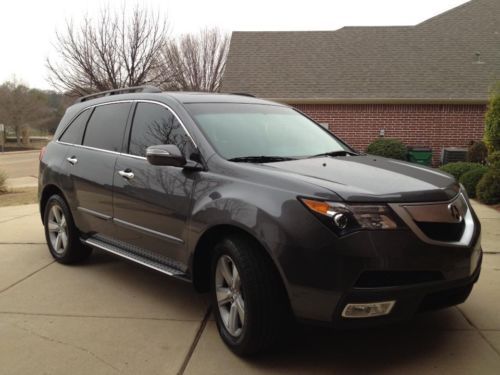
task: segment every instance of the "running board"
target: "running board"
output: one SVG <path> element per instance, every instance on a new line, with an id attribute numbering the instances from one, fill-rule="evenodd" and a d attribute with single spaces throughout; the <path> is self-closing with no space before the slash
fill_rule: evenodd
<path id="1" fill-rule="evenodd" d="M 134 262 L 163 273 L 167 275 L 187 280 L 187 275 L 180 270 L 168 265 L 161 261 L 151 259 L 148 257 L 112 244 L 101 240 L 100 238 L 90 237 L 86 239 L 81 239 L 82 242 L 88 245 L 119 256 Z"/>

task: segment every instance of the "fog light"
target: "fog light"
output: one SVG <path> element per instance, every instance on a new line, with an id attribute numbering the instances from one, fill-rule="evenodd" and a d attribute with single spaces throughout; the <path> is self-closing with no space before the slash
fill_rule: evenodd
<path id="1" fill-rule="evenodd" d="M 347 304 L 344 309 L 342 313 L 342 317 L 347 318 L 366 318 L 386 315 L 390 313 L 395 304 L 396 301 L 384 301 L 380 302 L 358 303 Z"/>

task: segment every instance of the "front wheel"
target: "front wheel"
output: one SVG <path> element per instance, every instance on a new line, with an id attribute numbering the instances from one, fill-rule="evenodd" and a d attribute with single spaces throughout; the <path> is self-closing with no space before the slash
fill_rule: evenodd
<path id="1" fill-rule="evenodd" d="M 73 222 L 70 210 L 62 197 L 58 195 L 53 195 L 48 200 L 45 206 L 44 217 L 44 223 L 46 240 L 51 254 L 58 262 L 67 264 L 85 260 L 91 253 L 92 249 L 82 244 L 79 237 L 79 233 Z"/>
<path id="2" fill-rule="evenodd" d="M 249 355 L 258 353 L 271 346 L 279 340 L 290 317 L 290 310 L 287 297 L 281 280 L 270 258 L 253 242 L 242 236 L 231 236 L 222 240 L 215 246 L 212 261 L 212 302 L 219 332 L 226 345 L 234 352 L 239 355 Z"/>

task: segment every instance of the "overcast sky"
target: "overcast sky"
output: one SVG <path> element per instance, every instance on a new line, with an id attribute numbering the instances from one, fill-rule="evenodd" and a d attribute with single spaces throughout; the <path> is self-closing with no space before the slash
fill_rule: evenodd
<path id="1" fill-rule="evenodd" d="M 143 0 L 135 3 L 144 4 L 168 14 L 173 35 L 188 32 L 194 32 L 204 27 L 217 27 L 228 32 L 236 30 L 334 30 L 344 26 L 375 25 L 412 25 L 466 2 L 466 0 L 287 0 L 252 0 L 248 1 L 226 0 Z M 52 45 L 56 29 L 60 29 L 66 19 L 73 19 L 76 23 L 85 12 L 93 16 L 105 5 L 121 7 L 122 1 L 96 0 L 0 0 L 0 83 L 14 76 L 31 86 L 46 89 L 50 88 L 46 80 L 45 58 L 55 55 Z"/>

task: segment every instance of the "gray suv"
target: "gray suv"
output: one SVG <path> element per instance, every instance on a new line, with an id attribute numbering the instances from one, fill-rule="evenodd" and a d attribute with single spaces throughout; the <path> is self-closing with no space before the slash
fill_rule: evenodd
<path id="1" fill-rule="evenodd" d="M 463 303 L 479 276 L 481 263 L 480 224 L 462 187 L 449 175 L 427 167 L 359 153 L 296 109 L 245 95 L 194 93 L 166 93 L 149 86 L 106 92 L 81 98 L 66 111 L 53 139 L 40 155 L 39 202 L 48 246 L 53 258 L 64 264 L 86 260 L 93 249 L 109 252 L 176 278 L 191 282 L 199 292 L 210 292 L 218 329 L 224 342 L 238 355 L 257 353 L 279 340 L 293 320 L 312 321 L 343 329 L 408 319 L 417 312 Z"/>

